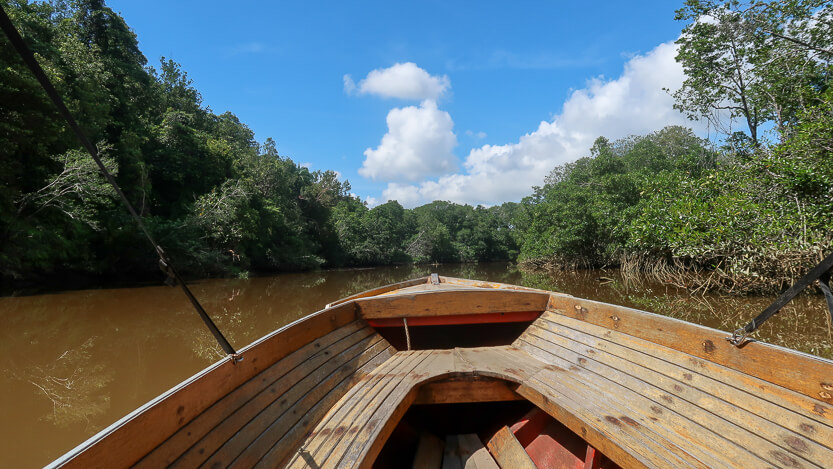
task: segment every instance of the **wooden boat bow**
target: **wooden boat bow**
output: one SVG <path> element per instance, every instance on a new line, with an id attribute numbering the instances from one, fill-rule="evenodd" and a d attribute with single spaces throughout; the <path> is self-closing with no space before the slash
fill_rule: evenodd
<path id="1" fill-rule="evenodd" d="M 241 350 L 247 359 L 239 363 L 220 361 L 104 430 L 54 463 L 51 467 L 403 467 L 437 467 L 442 461 L 488 467 L 555 467 L 556 463 L 585 467 L 825 467 L 833 457 L 833 362 L 756 341 L 738 349 L 724 341 L 724 332 L 641 311 L 523 287 L 442 277 L 428 277 L 383 287 L 346 298 L 278 330 Z M 406 321 L 412 350 L 406 348 Z"/>

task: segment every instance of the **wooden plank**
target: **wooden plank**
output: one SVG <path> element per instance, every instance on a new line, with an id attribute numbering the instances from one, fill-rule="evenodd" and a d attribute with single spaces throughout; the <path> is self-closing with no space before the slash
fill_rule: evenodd
<path id="1" fill-rule="evenodd" d="M 365 381 L 367 392 L 348 393 L 334 407 L 335 412 L 328 413 L 328 418 L 316 427 L 312 439 L 305 444 L 305 449 L 311 460 L 321 467 L 325 466 L 328 458 L 335 454 L 339 459 L 362 423 L 359 419 L 361 415 L 373 402 L 364 400 L 368 396 L 374 396 L 377 402 L 387 396 L 398 383 L 397 377 L 412 370 L 428 356 L 428 352 L 422 351 L 413 352 L 398 352 L 392 359 L 388 360 L 379 372 L 373 371 Z M 308 464 L 295 455 L 286 467 L 304 468 Z"/>
<path id="2" fill-rule="evenodd" d="M 431 351 L 431 356 L 417 367 L 397 388 L 382 404 L 368 424 L 359 432 L 355 443 L 351 445 L 346 455 L 338 464 L 349 465 L 354 461 L 359 461 L 358 467 L 369 469 L 391 433 L 416 396 L 415 384 L 429 380 L 435 377 L 448 375 L 449 363 L 455 373 L 469 373 L 515 381 L 520 377 L 530 375 L 537 371 L 539 362 L 527 354 L 515 349 L 514 359 L 505 359 L 506 354 L 500 353 L 509 347 L 485 347 L 470 349 L 455 349 L 451 355 L 445 350 Z M 363 439 L 367 441 L 361 447 L 358 443 Z M 398 400 L 396 394 L 405 396 Z"/>
<path id="3" fill-rule="evenodd" d="M 440 276 L 441 283 L 450 286 L 461 286 L 469 288 L 485 288 L 510 290 L 527 291 L 544 292 L 549 294 L 550 292 L 544 290 L 510 284 L 496 282 L 458 278 L 452 277 Z"/>
<path id="4" fill-rule="evenodd" d="M 367 319 L 412 317 L 423 316 L 446 316 L 463 314 L 538 311 L 544 311 L 550 295 L 542 292 L 519 291 L 509 290 L 459 289 L 447 291 L 423 292 L 358 299 L 355 303 L 359 305 L 361 317 Z"/>
<path id="5" fill-rule="evenodd" d="M 485 313 L 467 314 L 463 314 L 448 316 L 426 316 L 408 317 L 408 327 L 423 326 L 448 325 L 483 324 L 492 324 L 522 322 L 531 322 L 537 319 L 541 313 L 538 311 L 524 311 L 520 312 Z M 403 318 L 381 318 L 379 319 L 368 319 L 367 323 L 374 328 L 385 327 L 403 327 Z"/>
<path id="6" fill-rule="evenodd" d="M 537 469 L 534 463 L 510 429 L 504 425 L 487 443 L 487 448 L 502 469 Z"/>
<path id="7" fill-rule="evenodd" d="M 444 445 L 444 441 L 432 433 L 428 432 L 421 432 L 420 437 L 412 467 L 412 469 L 439 469 L 442 464 Z"/>
<path id="8" fill-rule="evenodd" d="M 657 359 L 638 350 L 629 348 L 604 340 L 556 323 L 544 320 L 528 331 L 535 334 L 539 326 L 546 329 L 549 338 L 564 337 L 558 342 L 576 351 L 585 351 L 585 356 L 592 354 L 592 360 L 580 366 L 591 368 L 594 360 L 608 365 L 655 386 L 656 391 L 641 394 L 689 402 L 708 412 L 693 415 L 720 416 L 716 423 L 721 426 L 724 420 L 734 423 L 735 427 L 723 428 L 708 422 L 701 424 L 747 448 L 758 448 L 757 452 L 766 458 L 781 451 L 767 443 L 772 442 L 788 453 L 792 453 L 798 459 L 805 459 L 819 465 L 824 465 L 833 458 L 832 441 L 826 437 L 816 441 L 817 435 L 807 438 L 784 427 L 784 420 L 791 420 L 798 426 L 810 424 L 809 420 L 783 408 L 772 412 L 772 421 L 730 402 L 736 401 L 757 411 L 766 407 L 767 402 L 752 394 L 746 393 L 724 383 L 701 377 L 707 383 L 701 388 L 695 387 L 693 382 L 696 371 Z M 548 318 L 576 325 L 580 322 L 562 316 Z M 714 392 L 720 393 L 729 400 L 715 397 Z M 731 431 L 735 428 L 742 428 L 744 432 Z M 754 441 L 765 442 L 754 446 Z M 688 362 L 683 358 L 678 361 Z M 671 376 L 679 376 L 678 380 Z"/>
<path id="9" fill-rule="evenodd" d="M 580 369 L 574 366 L 568 369 L 569 363 L 548 351 L 536 349 L 540 353 L 532 355 L 546 363 L 556 364 L 544 366 L 532 379 L 525 380 L 523 385 L 518 387 L 517 392 L 528 397 L 521 391 L 525 387 L 537 382 L 538 390 L 550 398 L 559 397 L 561 409 L 567 409 L 582 420 L 587 425 L 600 425 L 608 437 L 614 439 L 620 438 L 628 444 L 631 451 L 641 451 L 650 458 L 656 459 L 655 466 L 671 465 L 677 467 L 703 467 L 703 463 L 683 449 L 671 443 L 651 429 L 650 425 L 636 425 L 636 421 L 631 416 L 639 418 L 631 407 L 631 399 L 640 397 L 632 394 L 622 395 L 628 390 L 620 388 L 618 383 L 582 374 Z M 522 354 L 527 355 L 527 351 L 505 348 L 502 353 Z M 586 436 L 584 427 L 579 431 L 571 427 L 572 431 L 593 444 Z M 538 407 L 547 410 L 543 405 Z"/>
<path id="10" fill-rule="evenodd" d="M 368 435 L 365 442 L 361 433 L 356 441 L 350 448 L 342 461 L 359 461 L 356 465 L 351 463 L 349 467 L 357 467 L 361 469 L 372 469 L 373 464 L 393 431 L 399 423 L 412 404 L 416 396 L 416 389 L 411 388 L 407 391 L 401 390 L 405 395 L 399 400 L 391 399 L 383 407 L 390 406 L 390 411 L 383 409 L 380 420 L 370 420 L 365 429 L 377 429 Z"/>
<path id="11" fill-rule="evenodd" d="M 767 462 L 736 443 L 724 438 L 714 429 L 691 420 L 686 411 L 692 412 L 694 406 L 677 399 L 666 400 L 652 395 L 649 386 L 639 382 L 626 374 L 610 368 L 596 367 L 596 362 L 584 357 L 579 357 L 569 350 L 533 337 L 528 337 L 531 348 L 526 349 L 536 356 L 555 365 L 552 369 L 543 371 L 535 377 L 561 394 L 571 396 L 576 401 L 584 399 L 582 408 L 576 411 L 590 419 L 601 419 L 623 429 L 637 429 L 642 433 L 627 443 L 636 451 L 640 451 L 640 436 L 649 436 L 664 451 L 669 451 L 685 459 L 692 456 L 711 467 L 730 467 L 740 462 L 751 463 L 760 466 Z M 592 445 L 607 453 L 594 441 L 586 440 Z M 648 399 L 643 393 L 648 393 L 657 400 Z M 606 373 L 598 375 L 599 370 Z"/>
<path id="12" fill-rule="evenodd" d="M 183 466 L 195 466 L 200 464 L 232 439 L 240 442 L 244 437 L 238 433 L 248 425 L 257 425 L 252 421 L 265 412 L 272 411 L 277 408 L 285 408 L 293 404 L 297 398 L 291 401 L 289 399 L 301 393 L 303 388 L 315 386 L 321 379 L 322 374 L 327 374 L 335 368 L 352 358 L 360 356 L 369 348 L 374 346 L 381 347 L 390 345 L 377 334 L 366 334 L 367 330 L 337 342 L 332 348 L 314 354 L 269 386 L 253 396 L 242 406 L 235 410 L 187 449 L 177 459 L 177 464 Z M 239 444 L 249 444 L 245 442 Z"/>
<path id="13" fill-rule="evenodd" d="M 384 376 L 389 373 L 395 373 L 398 368 L 407 366 L 409 361 L 413 360 L 418 356 L 409 352 L 403 353 L 397 352 L 348 391 L 327 413 L 304 442 L 303 450 L 306 454 L 303 462 L 297 455 L 290 457 L 286 467 L 307 467 L 307 462 L 323 461 L 329 454 L 335 444 L 336 439 L 342 435 L 346 428 L 340 424 L 361 401 L 361 396 L 377 394 L 384 384 Z"/>
<path id="14" fill-rule="evenodd" d="M 252 411 L 240 425 L 272 401 L 293 383 L 299 380 L 313 368 L 328 358 L 323 352 L 328 351 L 330 356 L 338 353 L 373 334 L 373 330 L 363 326 L 363 321 L 354 321 L 300 348 L 254 377 L 221 399 L 186 425 L 136 464 L 136 468 L 153 468 L 166 466 L 182 455 L 184 451 L 196 443 L 228 417 L 245 405 Z M 230 427 L 227 437 L 237 430 Z M 261 393 L 268 388 L 269 392 Z"/>
<path id="15" fill-rule="evenodd" d="M 445 441 L 443 458 L 442 469 L 463 469 L 463 464 L 459 452 L 459 441 L 456 435 L 447 435 Z"/>
<path id="16" fill-rule="evenodd" d="M 531 381 L 518 387 L 517 392 L 525 397 L 540 408 L 597 448 L 621 467 L 634 468 L 663 467 L 664 466 L 653 463 L 654 457 L 646 457 L 645 451 L 633 452 L 618 439 L 614 437 L 613 429 L 608 428 L 600 421 L 586 420 L 575 411 L 576 406 L 567 399 L 555 394 L 545 385 Z M 665 467 L 672 467 L 666 460 Z"/>
<path id="17" fill-rule="evenodd" d="M 829 447 L 833 447 L 833 430 L 829 412 L 817 400 L 706 360 L 690 357 L 681 359 L 680 352 L 673 349 L 553 312 L 545 312 L 541 320 L 561 325 L 587 334 L 601 340 L 593 343 L 596 348 L 616 350 L 612 344 L 644 352 L 642 362 L 646 367 L 660 371 L 672 378 L 688 383 L 736 406 L 761 416 L 770 421 L 776 422 L 788 429 Z"/>
<path id="18" fill-rule="evenodd" d="M 556 396 L 559 401 L 564 403 L 576 415 L 582 418 L 586 424 L 593 424 L 604 429 L 608 435 L 626 448 L 632 454 L 638 454 L 650 461 L 653 467 L 690 467 L 695 468 L 718 467 L 732 467 L 726 464 L 714 464 L 721 459 L 713 455 L 707 455 L 689 445 L 681 447 L 667 439 L 667 432 L 659 432 L 657 426 L 647 425 L 650 421 L 616 400 L 616 396 L 606 396 L 593 393 L 593 389 L 585 383 L 563 378 L 560 374 L 556 376 L 552 372 L 543 371 L 529 382 L 546 387 L 549 397 Z M 696 434 L 688 426 L 676 429 L 688 438 L 696 438 Z"/>
<path id="19" fill-rule="evenodd" d="M 638 396 L 650 399 L 647 403 L 640 405 L 638 409 L 646 416 L 652 416 L 647 410 L 649 405 L 656 408 L 672 410 L 689 421 L 701 425 L 702 436 L 696 439 L 707 444 L 711 438 L 718 439 L 719 444 L 726 440 L 767 460 L 770 454 L 777 454 L 780 450 L 774 445 L 748 428 L 758 422 L 760 428 L 767 433 L 771 431 L 777 433 L 777 429 L 773 429 L 774 425 L 761 419 L 753 420 L 756 416 L 716 400 L 707 394 L 684 383 L 668 379 L 663 380 L 659 374 L 623 359 L 592 349 L 593 353 L 582 354 L 583 348 L 581 344 L 553 333 L 542 333 L 540 328 L 534 327 L 529 331 L 532 335 L 525 338 L 530 343 L 538 347 L 551 350 L 560 357 L 566 360 L 564 366 L 571 366 L 589 371 L 627 388 Z M 745 414 L 736 425 L 730 421 L 733 412 Z M 717 407 L 720 412 L 712 413 L 699 406 L 710 404 Z M 663 381 L 667 389 L 660 388 L 653 380 Z M 680 425 L 668 423 L 671 429 Z M 807 446 L 803 441 L 798 440 L 798 445 Z M 686 441 L 676 443 L 683 448 Z M 730 448 L 726 450 L 738 451 L 738 447 Z M 808 446 L 805 450 L 815 449 Z"/>
<path id="20" fill-rule="evenodd" d="M 498 465 L 492 457 L 480 439 L 476 434 L 462 434 L 457 436 L 461 460 L 465 469 L 499 469 Z"/>
<path id="21" fill-rule="evenodd" d="M 717 363 L 816 399 L 830 406 L 833 402 L 833 361 L 828 360 L 760 342 L 751 341 L 739 349 L 725 340 L 729 333 L 642 311 L 598 302 L 557 295 L 551 295 L 547 309 L 558 311 L 562 314 L 634 336 Z"/>
<path id="22" fill-rule="evenodd" d="M 244 361 L 233 363 L 228 359 L 221 360 L 168 391 L 97 434 L 52 463 L 49 467 L 105 468 L 132 465 L 164 441 L 176 431 L 221 398 L 261 371 L 302 346 L 356 319 L 356 306 L 352 302 L 338 307 L 327 309 L 301 319 L 281 328 L 248 346 L 239 349 Z"/>
<path id="23" fill-rule="evenodd" d="M 332 408 L 346 393 L 334 389 L 322 399 L 271 448 L 261 461 L 265 464 L 270 464 L 274 467 L 285 467 L 288 460 L 295 454 L 305 456 L 302 444 L 309 434 L 310 428 L 314 428 Z M 388 347 L 385 351 L 370 360 L 348 379 L 339 384 L 339 389 L 347 387 L 347 393 L 351 391 L 374 370 L 381 366 L 392 356 L 397 352 L 392 347 Z M 298 451 L 293 453 L 294 449 Z"/>
<path id="24" fill-rule="evenodd" d="M 370 467 L 389 436 L 417 395 L 413 385 L 420 379 L 425 379 L 426 370 L 430 370 L 432 365 L 443 354 L 436 354 L 426 351 L 425 358 L 407 375 L 397 380 L 396 385 L 390 393 L 384 396 L 376 396 L 368 404 L 363 416 L 359 418 L 360 425 L 349 445 L 340 458 L 329 457 L 325 464 L 339 465 L 353 467 Z"/>
<path id="25" fill-rule="evenodd" d="M 262 410 L 229 438 L 228 437 L 206 462 L 207 466 L 253 465 L 287 431 L 301 419 L 307 411 L 340 383 L 350 378 L 363 364 L 389 347 L 387 342 L 372 336 L 369 342 L 363 341 L 329 360 L 292 386 L 276 400 Z M 189 451 L 188 455 L 193 455 L 195 451 Z M 182 464 L 187 467 L 192 464 Z"/>
<path id="26" fill-rule="evenodd" d="M 495 379 L 472 376 L 470 377 L 453 378 L 426 383 L 420 387 L 414 404 L 441 404 L 507 401 L 520 400 L 525 399 L 516 393 L 510 387 L 506 381 Z"/>

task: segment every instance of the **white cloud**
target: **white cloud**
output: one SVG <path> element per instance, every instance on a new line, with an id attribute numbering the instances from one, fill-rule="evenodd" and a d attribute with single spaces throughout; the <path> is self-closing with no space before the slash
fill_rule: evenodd
<path id="1" fill-rule="evenodd" d="M 446 76 L 433 76 L 412 62 L 397 63 L 388 68 L 372 70 L 366 77 L 356 84 L 350 75 L 343 75 L 345 93 L 371 94 L 386 97 L 414 100 L 436 100 L 450 88 L 450 79 Z"/>
<path id="2" fill-rule="evenodd" d="M 362 167 L 357 171 L 364 177 L 391 182 L 414 181 L 446 174 L 457 169 L 457 159 L 452 151 L 457 144 L 457 138 L 453 131 L 453 121 L 448 113 L 438 109 L 435 101 L 427 100 L 421 103 L 419 107 L 413 106 L 392 109 L 387 116 L 388 132 L 384 135 L 377 149 L 368 148 L 364 153 L 366 157 Z"/>
<path id="3" fill-rule="evenodd" d="M 390 183 L 382 196 L 387 200 L 396 199 L 406 206 L 411 207 L 439 199 L 472 204 L 494 204 L 510 200 L 518 200 L 531 193 L 532 186 L 542 184 L 545 176 L 556 166 L 589 155 L 589 149 L 597 136 L 605 136 L 612 140 L 634 134 L 643 134 L 658 130 L 668 125 L 693 125 L 682 115 L 673 109 L 673 100 L 663 88 L 678 89 L 685 76 L 680 65 L 675 61 L 676 47 L 671 41 L 660 45 L 645 55 L 633 57 L 625 65 L 622 75 L 615 80 L 591 79 L 585 88 L 573 92 L 564 104 L 562 112 L 550 121 L 541 122 L 537 129 L 519 138 L 518 142 L 501 145 L 486 145 L 471 150 L 464 163 L 465 172 L 449 175 L 412 185 Z"/>

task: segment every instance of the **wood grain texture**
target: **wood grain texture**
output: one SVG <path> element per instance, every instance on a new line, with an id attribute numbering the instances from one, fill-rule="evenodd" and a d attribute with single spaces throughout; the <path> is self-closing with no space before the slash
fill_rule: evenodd
<path id="1" fill-rule="evenodd" d="M 345 386 L 353 375 L 368 361 L 389 347 L 389 343 L 374 336 L 354 346 L 329 360 L 296 383 L 269 405 L 263 408 L 249 421 L 229 438 L 221 446 L 206 462 L 209 466 L 222 467 L 250 467 L 260 460 L 269 449 L 313 407 L 325 396 L 334 390 L 343 395 L 348 390 Z"/>
<path id="2" fill-rule="evenodd" d="M 367 319 L 431 316 L 447 316 L 463 314 L 537 311 L 544 311 L 550 295 L 543 292 L 490 289 L 455 289 L 380 296 L 356 300 L 362 318 Z"/>
<path id="3" fill-rule="evenodd" d="M 221 398 L 279 360 L 308 343 L 356 319 L 356 306 L 350 303 L 319 312 L 281 328 L 239 351 L 244 360 L 233 364 L 229 359 L 219 361 L 105 429 L 52 463 L 49 467 L 106 468 L 127 466 L 132 465 Z"/>
<path id="4" fill-rule="evenodd" d="M 833 429 L 814 412 L 807 410 L 818 402 L 808 397 L 784 390 L 791 395 L 793 401 L 805 401 L 800 405 L 792 405 L 778 394 L 770 392 L 775 386 L 763 381 L 703 360 L 680 360 L 674 351 L 633 337 L 560 315 L 548 312 L 541 321 L 528 331 L 538 336 L 538 331 L 558 337 L 559 342 L 584 354 L 592 350 L 590 359 L 608 364 L 655 386 L 667 395 L 694 402 L 700 407 L 787 449 L 798 444 L 806 447 L 805 455 L 812 459 L 817 452 L 828 458 L 827 450 L 833 447 Z"/>
<path id="5" fill-rule="evenodd" d="M 487 443 L 487 448 L 498 464 L 503 469 L 537 469 L 535 464 L 511 431 L 507 426 L 503 426 Z"/>
<path id="6" fill-rule="evenodd" d="M 520 400 L 525 399 L 516 393 L 508 383 L 503 380 L 484 378 L 452 378 L 443 380 L 426 383 L 420 387 L 414 404 L 441 404 L 506 401 Z"/>
<path id="7" fill-rule="evenodd" d="M 354 321 L 329 333 L 291 353 L 225 396 L 179 430 L 136 464 L 137 468 L 154 468 L 166 466 L 182 456 L 187 449 L 197 444 L 211 432 L 214 439 L 221 442 L 227 439 L 255 414 L 264 407 L 273 401 L 294 383 L 307 374 L 313 367 L 321 364 L 330 356 L 339 354 L 349 347 L 373 335 L 374 331 L 364 326 L 363 321 Z M 204 454 L 207 448 L 203 445 L 198 445 Z M 220 433 L 222 428 L 226 429 L 225 433 Z"/>
<path id="8" fill-rule="evenodd" d="M 749 342 L 742 347 L 735 347 L 724 339 L 732 334 L 666 317 L 619 306 L 555 294 L 550 297 L 548 309 L 567 316 L 631 335 L 716 363 L 813 398 L 819 401 L 829 413 L 833 413 L 833 362 L 794 351 L 755 341 Z"/>
<path id="9" fill-rule="evenodd" d="M 648 432 L 652 431 L 709 465 L 729 467 L 740 464 L 739 459 L 760 466 L 771 464 L 782 467 L 826 467 L 833 456 L 829 426 L 804 409 L 807 405 L 780 407 L 786 403 L 770 394 L 776 386 L 722 366 L 625 334 L 547 311 L 515 344 L 539 359 L 555 366 L 554 373 L 542 373 L 536 377 L 559 392 L 573 395 L 575 400 L 585 398 L 584 408 L 596 408 L 592 413 L 610 416 Z M 604 394 L 593 397 L 591 406 L 583 389 L 605 389 Z M 792 398 L 813 401 L 807 397 L 793 392 Z M 610 456 L 604 448 L 598 448 Z"/>

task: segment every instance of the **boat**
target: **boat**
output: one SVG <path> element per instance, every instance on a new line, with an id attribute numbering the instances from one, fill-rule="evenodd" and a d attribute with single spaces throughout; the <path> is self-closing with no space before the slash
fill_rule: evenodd
<path id="1" fill-rule="evenodd" d="M 433 275 L 374 289 L 335 302 L 252 343 L 234 355 L 212 365 L 108 427 L 51 464 L 51 468 L 176 467 L 398 468 L 691 467 L 831 467 L 833 452 L 833 361 L 748 339 L 738 347 L 726 340 L 729 333 L 646 312 L 531 288 Z"/>

